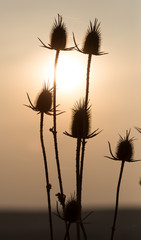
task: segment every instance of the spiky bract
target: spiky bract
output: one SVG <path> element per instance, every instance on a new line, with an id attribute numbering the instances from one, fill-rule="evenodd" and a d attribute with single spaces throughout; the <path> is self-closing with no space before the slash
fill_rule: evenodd
<path id="1" fill-rule="evenodd" d="M 66 28 L 63 22 L 62 21 L 62 15 L 61 17 L 58 13 L 58 22 L 55 18 L 55 22 L 52 30 L 51 37 L 51 41 L 50 46 L 52 49 L 59 50 L 64 50 L 66 45 L 67 37 L 67 35 Z"/>
<path id="2" fill-rule="evenodd" d="M 118 159 L 122 159 L 121 160 L 130 162 L 132 160 L 133 152 L 133 142 L 132 144 L 133 138 L 129 139 L 129 136 L 130 132 L 127 132 L 125 139 L 124 137 L 123 139 L 120 135 L 120 140 L 118 144 L 117 149 L 116 155 Z"/>
<path id="3" fill-rule="evenodd" d="M 52 95 L 50 91 L 46 88 L 45 87 L 39 95 L 37 99 L 36 106 L 36 110 L 40 112 L 46 113 L 46 114 L 51 110 L 52 102 Z"/>
<path id="4" fill-rule="evenodd" d="M 80 101 L 76 103 L 74 108 L 73 109 L 72 125 L 71 129 L 72 133 L 72 136 L 75 138 L 83 138 L 88 136 L 90 128 L 90 108 L 85 109 L 85 103 Z"/>
<path id="5" fill-rule="evenodd" d="M 84 43 L 83 52 L 87 54 L 91 54 L 98 55 L 100 54 L 99 50 L 101 42 L 100 25 L 100 23 L 98 23 L 98 19 L 95 19 L 94 26 L 90 20 L 90 26 L 87 32 Z"/>
<path id="6" fill-rule="evenodd" d="M 64 219 L 69 222 L 71 222 L 69 223 L 76 222 L 78 220 L 79 214 L 79 205 L 77 201 L 74 197 L 71 197 L 66 203 L 64 210 Z"/>
<path id="7" fill-rule="evenodd" d="M 30 108 L 35 111 L 36 111 L 40 113 L 44 113 L 50 115 L 52 115 L 52 88 L 50 89 L 49 90 L 48 86 L 44 85 L 44 87 L 40 94 L 38 95 L 35 106 L 32 103 L 28 94 L 27 92 L 27 95 L 30 105 L 24 105 Z"/>
<path id="8" fill-rule="evenodd" d="M 125 161 L 128 162 L 134 162 L 141 161 L 141 160 L 135 160 L 131 157 L 133 157 L 133 141 L 136 139 L 133 137 L 129 139 L 130 131 L 132 130 L 126 130 L 126 137 L 124 138 L 120 136 L 120 140 L 117 146 L 117 149 L 115 157 L 114 154 L 112 152 L 111 146 L 110 142 L 108 142 L 109 146 L 109 150 L 111 155 L 111 157 L 107 156 L 104 157 L 106 157 L 113 160 L 117 160 L 125 162 Z"/>
<path id="9" fill-rule="evenodd" d="M 91 21 L 90 20 L 90 25 L 88 29 L 84 40 L 84 44 L 82 49 L 79 48 L 75 39 L 75 37 L 73 33 L 73 38 L 76 49 L 80 52 L 85 54 L 96 55 L 103 55 L 108 53 L 102 52 L 100 50 L 101 40 L 100 23 L 100 21 L 98 24 L 98 20 L 96 17 L 93 25 Z"/>

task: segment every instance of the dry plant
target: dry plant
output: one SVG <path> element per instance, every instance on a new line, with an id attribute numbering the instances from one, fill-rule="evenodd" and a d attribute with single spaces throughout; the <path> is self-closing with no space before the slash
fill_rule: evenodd
<path id="1" fill-rule="evenodd" d="M 90 24 L 86 33 L 82 49 L 79 48 L 75 38 L 74 32 L 73 35 L 74 47 L 66 47 L 67 43 L 67 30 L 62 18 L 58 13 L 58 19 L 55 21 L 51 31 L 50 43 L 46 44 L 39 38 L 42 47 L 48 50 L 55 50 L 54 73 L 53 86 L 50 90 L 46 84 L 38 97 L 35 107 L 32 103 L 28 94 L 27 95 L 30 105 L 25 105 L 40 114 L 40 137 L 43 156 L 44 161 L 46 181 L 49 218 L 50 230 L 50 239 L 54 240 L 53 227 L 50 192 L 51 186 L 49 179 L 49 172 L 47 164 L 47 159 L 43 135 L 43 126 L 44 114 L 51 115 L 53 118 L 53 127 L 50 127 L 53 137 L 58 177 L 59 190 L 56 194 L 58 200 L 57 205 L 57 216 L 65 222 L 66 230 L 64 234 L 64 240 L 66 239 L 70 240 L 70 235 L 69 231 L 72 223 L 76 223 L 76 239 L 80 240 L 82 235 L 85 240 L 87 240 L 87 235 L 84 226 L 84 221 L 89 215 L 82 219 L 82 199 L 83 179 L 83 175 L 85 155 L 85 150 L 87 141 L 98 135 L 101 131 L 97 129 L 91 132 L 90 128 L 91 118 L 92 120 L 91 111 L 92 105 L 90 104 L 89 93 L 90 73 L 92 58 L 92 56 L 101 56 L 107 54 L 107 53 L 100 51 L 101 45 L 101 36 L 100 23 L 96 17 L 93 24 L 90 20 Z M 72 50 L 76 50 L 85 55 L 88 56 L 87 64 L 86 85 L 85 95 L 80 100 L 76 102 L 72 110 L 71 132 L 69 134 L 66 130 L 64 133 L 65 135 L 76 139 L 76 187 L 74 190 L 76 194 L 69 199 L 66 200 L 66 196 L 64 192 L 59 153 L 57 133 L 57 116 L 64 113 L 58 110 L 59 104 L 56 103 L 56 71 L 61 51 L 70 51 Z M 121 161 L 121 168 L 118 182 L 116 199 L 114 219 L 112 228 L 111 239 L 112 240 L 114 239 L 114 235 L 117 216 L 119 197 L 119 193 L 123 170 L 125 162 L 134 162 L 138 160 L 132 160 L 133 150 L 133 142 L 134 138 L 129 139 L 130 131 L 126 131 L 126 138 L 121 137 L 117 149 L 116 156 L 113 155 L 110 143 L 109 146 L 111 157 L 105 156 L 108 158 Z M 62 206 L 62 213 L 59 212 L 58 203 Z"/>

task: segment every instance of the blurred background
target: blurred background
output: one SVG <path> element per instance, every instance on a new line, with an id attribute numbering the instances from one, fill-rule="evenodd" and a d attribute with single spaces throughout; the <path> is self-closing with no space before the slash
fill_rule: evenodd
<path id="1" fill-rule="evenodd" d="M 87 142 L 84 169 L 84 180 L 82 200 L 84 209 L 107 209 L 102 212 L 96 212 L 90 220 L 96 228 L 92 237 L 108 236 L 113 216 L 110 209 L 114 208 L 116 187 L 120 169 L 120 163 L 103 157 L 109 154 L 108 141 L 110 141 L 114 153 L 119 139 L 119 134 L 124 137 L 127 130 L 131 129 L 131 137 L 135 136 L 134 147 L 134 159 L 141 159 L 141 136 L 134 127 L 141 127 L 141 114 L 140 109 L 141 93 L 141 70 L 140 66 L 141 44 L 141 32 L 140 28 L 141 16 L 140 12 L 141 4 L 140 0 L 121 0 L 117 1 L 107 0 L 68 1 L 28 0 L 0 0 L 0 28 L 1 32 L 0 43 L 0 102 L 1 106 L 0 129 L 0 206 L 1 238 L 10 239 L 33 239 L 29 232 L 35 233 L 34 239 L 44 239 L 43 235 L 47 233 L 46 225 L 47 217 L 43 212 L 47 210 L 44 168 L 39 136 L 39 115 L 24 106 L 28 101 L 26 94 L 28 92 L 34 104 L 45 82 L 49 81 L 52 87 L 55 51 L 41 48 L 37 37 L 41 38 L 47 45 L 50 41 L 50 36 L 54 21 L 58 14 L 62 15 L 67 29 L 68 37 L 67 47 L 74 46 L 72 32 L 74 32 L 78 46 L 82 47 L 90 22 L 94 23 L 96 17 L 101 23 L 101 50 L 110 53 L 104 56 L 93 56 L 90 75 L 90 102 L 92 106 L 91 131 L 98 128 L 103 131 L 96 137 Z M 72 109 L 76 101 L 83 98 L 85 94 L 85 87 L 87 56 L 76 51 L 60 53 L 57 76 L 57 102 L 65 113 L 57 117 L 57 123 L 59 150 L 64 191 L 68 199 L 75 191 L 75 156 L 76 140 L 63 135 L 64 130 L 70 132 L 72 116 Z M 120 239 L 140 239 L 140 235 L 141 193 L 141 187 L 139 183 L 141 176 L 141 162 L 136 163 L 125 163 L 120 195 L 120 209 L 133 209 L 135 211 L 119 212 L 120 232 L 123 236 L 117 235 Z M 59 192 L 52 135 L 49 130 L 52 126 L 52 117 L 46 115 L 44 124 L 45 130 L 45 142 L 47 153 L 50 181 L 52 185 L 51 196 L 54 212 L 56 205 L 56 198 L 55 194 Z M 28 215 L 22 216 L 23 212 L 27 211 Z M 127 222 L 130 227 L 126 230 Z M 28 211 L 32 211 L 31 217 Z M 98 226 L 104 230 L 99 230 Z M 19 228 L 16 227 L 19 222 Z"/>
<path id="2" fill-rule="evenodd" d="M 49 80 L 52 87 L 55 51 L 41 48 L 37 37 L 41 38 L 47 45 L 50 41 L 51 30 L 58 13 L 62 16 L 67 29 L 68 37 L 67 47 L 74 46 L 72 32 L 74 32 L 78 46 L 82 47 L 90 22 L 97 18 L 101 23 L 101 50 L 110 54 L 102 56 L 93 56 L 92 60 L 90 78 L 90 102 L 92 106 L 91 131 L 98 128 L 103 130 L 101 134 L 87 142 L 84 168 L 83 203 L 84 208 L 108 208 L 114 206 L 115 200 L 116 187 L 120 169 L 120 162 L 113 161 L 105 158 L 104 155 L 109 155 L 108 146 L 110 140 L 114 153 L 120 135 L 125 136 L 127 130 L 131 129 L 131 137 L 135 136 L 134 147 L 134 159 L 141 159 L 141 136 L 134 127 L 141 127 L 141 114 L 140 109 L 141 93 L 141 70 L 140 66 L 141 42 L 141 32 L 140 27 L 141 17 L 140 12 L 141 4 L 139 0 L 123 1 L 101 0 L 73 1 L 23 0 L 0 0 L 0 21 L 1 25 L 0 52 L 0 101 L 1 107 L 0 130 L 0 210 L 42 210 L 47 209 L 44 168 L 39 136 L 39 115 L 24 106 L 28 101 L 26 94 L 28 92 L 34 104 L 44 82 Z M 76 140 L 63 135 L 64 130 L 70 132 L 72 113 L 72 108 L 75 102 L 84 97 L 85 93 L 85 87 L 87 56 L 76 51 L 60 53 L 57 77 L 57 102 L 65 113 L 57 117 L 58 140 L 64 191 L 68 198 L 75 192 L 75 156 Z M 139 183 L 141 176 L 141 162 L 136 163 L 125 163 L 120 195 L 120 207 L 141 208 L 141 187 Z M 51 195 L 53 208 L 57 205 L 55 194 L 59 192 L 52 134 L 48 131 L 52 124 L 52 117 L 45 116 L 45 141 L 48 161 L 50 181 L 52 185 Z"/>

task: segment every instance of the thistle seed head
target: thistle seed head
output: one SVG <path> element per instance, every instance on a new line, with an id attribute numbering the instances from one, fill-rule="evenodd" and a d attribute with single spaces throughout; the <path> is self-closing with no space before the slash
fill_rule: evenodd
<path id="1" fill-rule="evenodd" d="M 74 108 L 73 110 L 72 127 L 71 126 L 72 136 L 75 138 L 81 138 L 85 137 L 86 138 L 88 136 L 90 128 L 90 107 L 88 107 L 85 111 L 85 107 L 84 100 L 82 103 L 81 100 L 78 104 L 78 102 L 76 103 Z"/>
<path id="2" fill-rule="evenodd" d="M 130 132 L 127 132 L 126 137 L 124 138 L 120 137 L 120 139 L 119 143 L 117 147 L 117 151 L 116 154 L 117 158 L 122 160 L 125 161 L 131 162 L 132 161 L 133 151 L 133 143 L 132 143 L 134 139 L 133 138 L 129 139 L 129 136 Z"/>
<path id="3" fill-rule="evenodd" d="M 83 52 L 87 54 L 100 55 L 101 53 L 99 52 L 101 41 L 100 24 L 99 22 L 98 24 L 98 19 L 95 19 L 94 26 L 90 20 L 90 25 L 88 30 L 84 41 Z"/>
<path id="4" fill-rule="evenodd" d="M 36 106 L 35 107 L 36 111 L 38 111 L 42 113 L 46 113 L 46 114 L 51 110 L 52 102 L 52 94 L 50 90 L 45 86 L 44 87 L 42 91 L 39 95 L 36 102 Z"/>
<path id="5" fill-rule="evenodd" d="M 65 49 L 67 39 L 67 35 L 66 28 L 63 22 L 62 21 L 62 15 L 61 17 L 58 13 L 58 21 L 55 19 L 54 25 L 52 30 L 51 37 L 51 42 L 50 47 L 53 49 L 57 50 L 61 50 Z"/>
<path id="6" fill-rule="evenodd" d="M 79 205 L 77 201 L 74 197 L 71 197 L 66 203 L 64 210 L 64 219 L 69 222 L 76 222 L 78 220 L 79 216 Z"/>

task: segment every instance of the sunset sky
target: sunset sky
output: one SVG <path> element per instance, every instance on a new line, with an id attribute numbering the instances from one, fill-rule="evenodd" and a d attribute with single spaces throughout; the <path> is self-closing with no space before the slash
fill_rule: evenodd
<path id="1" fill-rule="evenodd" d="M 5 208 L 43 208 L 47 207 L 44 168 L 39 136 L 39 126 L 40 116 L 23 105 L 29 103 L 26 95 L 27 91 L 34 103 L 43 86 L 44 81 L 49 81 L 52 86 L 55 51 L 40 47 L 39 36 L 47 45 L 50 41 L 50 35 L 54 20 L 59 13 L 62 17 L 67 29 L 68 37 L 67 47 L 74 46 L 72 32 L 74 32 L 77 42 L 81 48 L 90 22 L 97 18 L 101 23 L 101 50 L 110 54 L 102 56 L 93 56 L 90 75 L 90 103 L 92 107 L 91 131 L 98 128 L 103 131 L 96 137 L 87 141 L 84 170 L 83 207 L 97 206 L 102 207 L 114 205 L 116 189 L 120 168 L 120 163 L 103 157 L 109 155 L 108 146 L 110 140 L 114 153 L 120 135 L 125 136 L 126 130 L 131 129 L 131 137 L 135 136 L 134 147 L 134 159 L 141 159 L 141 136 L 134 127 L 141 127 L 141 112 L 140 108 L 141 96 L 141 68 L 140 64 L 141 48 L 141 4 L 140 0 L 89 0 L 85 1 L 75 0 L 68 1 L 61 0 L 57 1 L 41 0 L 0 0 L 0 29 L 1 33 L 0 42 L 0 80 L 1 84 L 0 93 L 1 114 L 0 123 L 0 209 Z M 59 59 L 57 85 L 57 102 L 65 113 L 57 117 L 58 140 L 64 190 L 68 198 L 75 190 L 75 162 L 76 140 L 63 135 L 64 131 L 70 131 L 72 111 L 71 110 L 75 102 L 84 97 L 87 60 L 87 56 L 76 51 L 61 52 Z M 120 195 L 120 206 L 141 206 L 141 187 L 139 183 L 141 176 L 141 162 L 135 163 L 126 163 L 124 169 Z M 52 185 L 51 195 L 53 206 L 57 205 L 55 194 L 59 191 L 52 136 L 48 129 L 52 126 L 52 117 L 45 115 L 45 138 L 49 170 L 50 181 Z"/>

